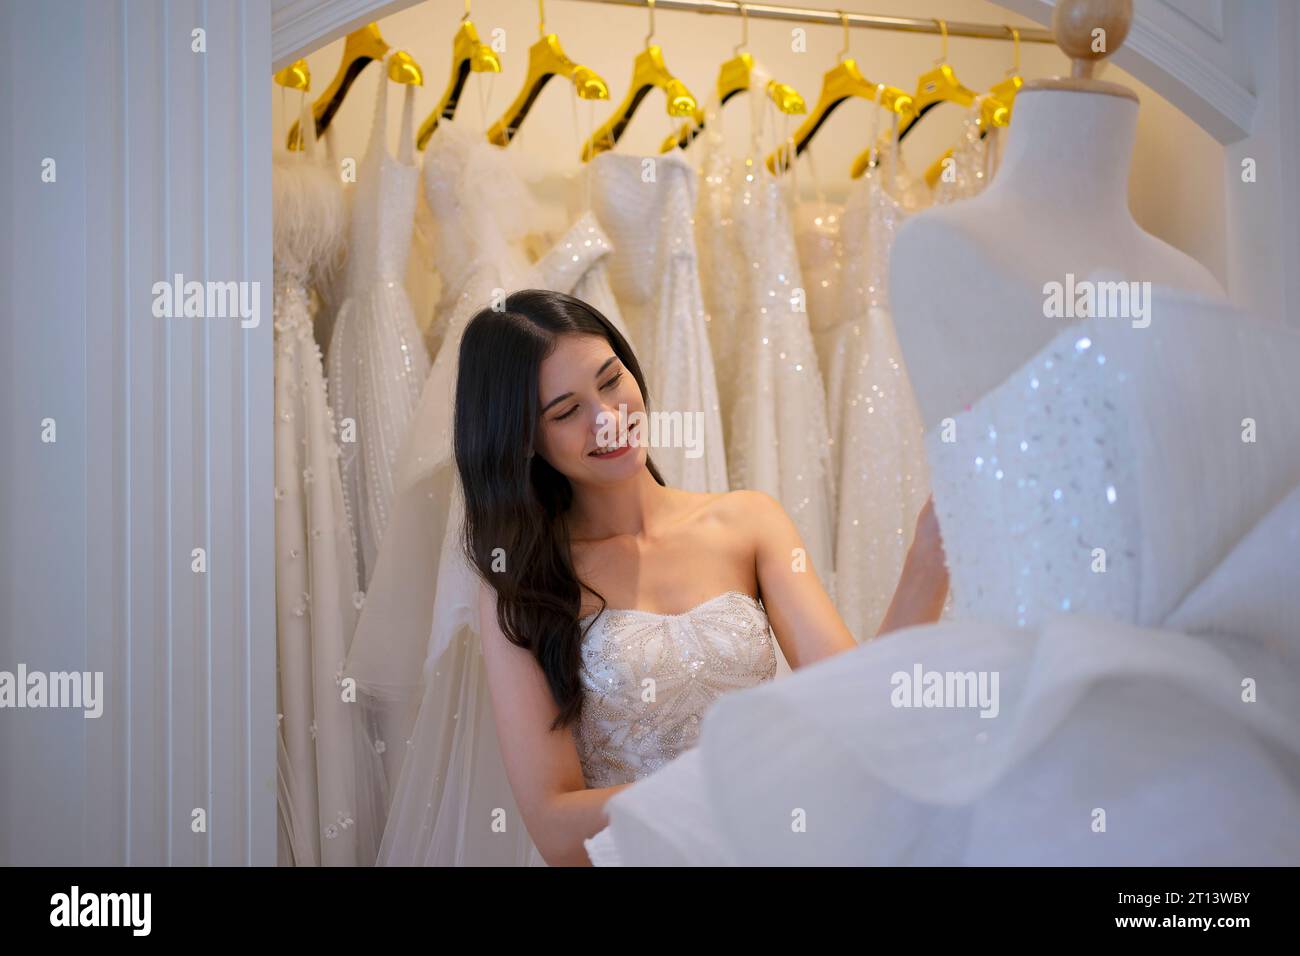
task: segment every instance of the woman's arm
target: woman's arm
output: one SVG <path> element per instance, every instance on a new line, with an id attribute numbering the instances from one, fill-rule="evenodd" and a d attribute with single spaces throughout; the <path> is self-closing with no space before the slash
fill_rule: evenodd
<path id="1" fill-rule="evenodd" d="M 918 517 L 915 536 L 904 563 L 899 582 L 878 634 L 939 620 L 949 584 L 941 535 L 930 496 Z"/>
<path id="2" fill-rule="evenodd" d="M 484 665 L 506 774 L 527 831 L 548 865 L 591 865 L 582 843 L 609 823 L 604 811 L 605 801 L 628 784 L 587 790 L 571 729 L 549 730 L 559 711 L 541 669 L 530 652 L 511 643 L 502 632 L 498 623 L 495 592 L 480 582 L 479 609 Z"/>
<path id="3" fill-rule="evenodd" d="M 817 575 L 797 529 L 778 501 L 765 493 L 756 491 L 734 491 L 727 496 L 735 527 L 747 529 L 755 535 L 754 550 L 760 596 L 783 654 L 793 670 L 857 646 Z"/>

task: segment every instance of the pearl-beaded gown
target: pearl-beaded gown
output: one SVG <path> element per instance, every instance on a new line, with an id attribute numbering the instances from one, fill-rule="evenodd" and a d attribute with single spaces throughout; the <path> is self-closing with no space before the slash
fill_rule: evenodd
<path id="1" fill-rule="evenodd" d="M 390 515 L 398 453 L 412 419 L 430 364 L 404 285 L 418 184 L 411 127 L 414 86 L 405 85 L 398 156 L 389 155 L 387 141 L 388 78 L 379 70 L 377 102 L 368 149 L 358 169 L 352 203 L 345 297 L 335 320 L 328 352 L 330 392 L 342 435 L 342 477 L 350 519 L 357 542 L 360 586 L 369 580 Z"/>
<path id="2" fill-rule="evenodd" d="M 337 684 L 356 622 L 357 563 L 343 497 L 335 422 L 328 402 L 320 351 L 313 333 L 314 286 L 342 244 L 345 219 L 339 180 L 316 157 L 314 127 L 305 97 L 300 116 L 306 147 L 301 153 L 277 152 L 274 161 L 275 520 L 277 641 L 277 801 L 282 863 L 289 865 L 370 865 L 377 850 L 387 796 L 382 768 L 358 708 L 344 700 Z"/>
<path id="3" fill-rule="evenodd" d="M 955 418 L 955 435 L 929 434 L 936 507 L 948 555 L 957 619 L 895 632 L 792 676 L 718 701 L 703 723 L 698 746 L 608 801 L 611 825 L 587 843 L 595 863 L 825 865 L 1294 865 L 1300 862 L 1300 831 L 1276 822 L 1300 819 L 1300 571 L 1293 553 L 1300 534 L 1300 408 L 1294 384 L 1300 334 L 1195 295 L 1154 287 L 1148 329 L 1114 317 L 1069 325 L 1025 365 Z M 1269 429 L 1269 441 L 1252 440 L 1246 419 Z"/>

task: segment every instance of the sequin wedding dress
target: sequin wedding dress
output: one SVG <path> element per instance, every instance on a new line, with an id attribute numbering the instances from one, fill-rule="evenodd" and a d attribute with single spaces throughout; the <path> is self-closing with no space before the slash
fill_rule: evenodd
<path id="1" fill-rule="evenodd" d="M 359 166 L 351 206 L 351 230 L 343 301 L 334 322 L 328 354 L 330 391 L 341 433 L 343 485 L 357 547 L 360 584 L 369 580 L 389 518 L 398 450 L 409 426 L 430 364 L 404 285 L 418 183 L 411 126 L 414 86 L 405 85 L 398 157 L 390 155 L 387 144 L 388 79 L 382 70 L 379 75 L 376 109 L 367 151 Z"/>
<path id="2" fill-rule="evenodd" d="M 982 110 L 983 97 L 977 97 L 964 118 L 958 142 L 945 160 L 944 169 L 933 188 L 933 204 L 944 204 L 972 197 L 980 193 L 991 180 L 996 170 L 997 142 L 1001 131 L 995 128 L 982 137 L 979 122 Z"/>
<path id="3" fill-rule="evenodd" d="M 370 865 L 377 849 L 386 794 L 382 768 L 359 709 L 345 698 L 340 678 L 355 623 L 356 561 L 343 498 L 335 424 L 327 399 L 321 356 L 313 331 L 313 287 L 343 244 L 344 210 L 338 178 L 317 160 L 313 121 L 304 103 L 299 120 L 305 133 L 305 150 L 299 153 L 277 152 L 273 164 L 275 403 L 275 544 L 276 548 L 278 804 L 282 863 L 293 865 Z"/>
<path id="4" fill-rule="evenodd" d="M 753 67 L 750 88 L 739 101 L 749 107 L 749 147 L 745 156 L 731 155 L 724 137 L 722 109 L 716 96 L 707 107 L 705 129 L 696 145 L 701 157 L 701 184 L 696 226 L 710 341 L 717 371 L 726 438 L 726 454 L 730 487 L 760 490 L 779 500 L 800 532 L 810 564 L 832 596 L 834 592 L 833 539 L 834 495 L 825 393 L 815 351 L 789 207 L 788 184 L 769 173 L 763 161 L 762 126 L 769 101 L 766 93 L 767 75 Z"/>
<path id="5" fill-rule="evenodd" d="M 894 142 L 882 147 L 877 162 L 852 189 L 839 221 L 840 266 L 833 322 L 820 319 L 818 338 L 831 413 L 836 494 L 835 526 L 836 606 L 849 629 L 860 643 L 876 635 L 895 590 L 919 514 L 929 493 L 922 436 L 923 427 L 889 309 L 886 284 L 894 236 L 907 217 L 924 208 L 929 198 L 922 184 L 912 179 L 903 165 Z"/>
<path id="6" fill-rule="evenodd" d="M 955 430 L 928 434 L 936 507 L 948 555 L 957 620 L 895 632 L 773 683 L 725 696 L 705 717 L 698 746 L 608 801 L 611 825 L 586 843 L 596 863 L 1199 865 L 1300 864 L 1300 785 L 1300 562 L 1300 407 L 1293 373 L 1300 359 L 1300 335 L 1211 301 L 1155 287 L 1149 329 L 1110 317 L 1072 324 L 1002 384 L 954 416 Z"/>
<path id="7" fill-rule="evenodd" d="M 522 825 L 502 765 L 478 643 L 477 577 L 459 550 L 464 505 L 452 453 L 452 414 L 460 340 L 468 320 L 498 296 L 526 288 L 549 288 L 575 295 L 597 307 L 622 332 L 626 327 L 605 271 L 614 249 L 592 213 L 583 212 L 536 263 L 528 262 L 523 241 L 540 219 L 512 154 L 486 142 L 482 133 L 443 120 L 434 131 L 423 162 L 424 191 L 435 230 L 432 247 L 443 290 L 435 322 L 440 345 L 395 470 L 393 520 L 381 546 L 356 632 L 347 672 L 356 679 L 383 732 L 386 769 L 394 790 L 378 861 L 387 865 L 536 865 L 542 861 Z M 496 831 L 493 813 L 503 812 L 506 832 Z"/>

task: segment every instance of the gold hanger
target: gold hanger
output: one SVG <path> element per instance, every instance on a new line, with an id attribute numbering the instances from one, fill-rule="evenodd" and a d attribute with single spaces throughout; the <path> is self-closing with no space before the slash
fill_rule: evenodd
<path id="1" fill-rule="evenodd" d="M 465 10 L 453 42 L 453 52 L 449 82 L 438 105 L 424 120 L 418 130 L 416 141 L 417 149 L 424 151 L 440 119 L 452 119 L 470 72 L 501 72 L 500 59 L 492 48 L 481 41 L 473 24 L 470 20 L 470 0 L 465 0 Z"/>
<path id="2" fill-rule="evenodd" d="M 1012 34 L 1014 46 L 1013 65 L 1007 72 L 1006 78 L 993 85 L 986 96 L 981 112 L 981 119 L 986 121 L 985 128 L 1004 127 L 1010 124 L 1015 99 L 1024 82 L 1020 69 L 1020 43 L 1019 30 L 1009 26 L 1005 28 Z"/>
<path id="3" fill-rule="evenodd" d="M 977 123 L 982 138 L 995 127 L 1009 126 L 1015 97 L 1024 83 L 1020 70 L 1019 30 L 1011 27 L 1005 27 L 1012 34 L 1014 45 L 1014 65 L 1007 70 L 1006 78 L 993 85 L 981 100 L 980 114 Z M 949 148 L 926 170 L 925 179 L 929 186 L 933 188 L 942 174 L 945 160 L 953 154 L 953 148 Z"/>
<path id="4" fill-rule="evenodd" d="M 739 1 L 738 6 L 742 15 L 743 26 L 742 41 L 733 48 L 734 57 L 721 65 L 717 85 L 720 106 L 734 96 L 749 89 L 754 62 L 752 54 L 740 50 L 748 45 L 748 12 L 745 3 Z M 806 112 L 806 105 L 802 96 L 788 85 L 770 79 L 766 85 L 766 93 L 780 111 L 787 114 L 800 114 Z M 704 111 L 698 105 L 691 123 L 683 124 L 677 133 L 666 138 L 660 148 L 660 152 L 667 152 L 675 147 L 686 148 L 705 129 Z"/>
<path id="5" fill-rule="evenodd" d="M 552 76 L 561 76 L 571 81 L 579 97 L 586 100 L 609 99 L 609 90 L 605 81 L 592 69 L 575 63 L 565 54 L 556 33 L 545 33 L 544 0 L 539 0 L 539 38 L 529 50 L 529 67 L 523 86 L 509 107 L 488 131 L 488 141 L 504 147 L 514 138 L 540 92 Z"/>
<path id="6" fill-rule="evenodd" d="M 948 38 L 946 20 L 935 20 L 940 28 L 942 39 L 941 57 L 937 60 L 933 68 L 918 78 L 917 89 L 913 98 L 918 119 L 934 105 L 944 102 L 950 102 L 962 106 L 970 106 L 974 101 L 977 94 L 959 81 L 948 61 Z"/>
<path id="7" fill-rule="evenodd" d="M 371 23 L 347 36 L 341 62 L 333 79 L 322 95 L 312 105 L 312 115 L 315 119 L 318 138 L 323 135 L 360 72 L 371 60 L 382 60 L 391 49 L 381 36 L 376 23 Z M 289 149 L 300 149 L 299 123 L 295 121 L 290 128 L 287 145 Z"/>
<path id="8" fill-rule="evenodd" d="M 299 59 L 282 70 L 275 73 L 273 79 L 279 85 L 288 89 L 303 91 L 310 91 L 310 71 L 306 59 Z"/>
<path id="9" fill-rule="evenodd" d="M 300 59 L 274 74 L 273 81 L 284 88 L 300 91 L 304 94 L 310 90 L 310 71 L 306 59 Z M 301 142 L 294 149 L 300 149 L 304 148 Z"/>
<path id="10" fill-rule="evenodd" d="M 940 28 L 942 39 L 941 55 L 933 68 L 918 78 L 916 92 L 913 96 L 914 113 L 906 122 L 900 125 L 899 134 L 900 141 L 908 134 L 913 126 L 931 109 L 940 103 L 948 102 L 967 107 L 973 104 L 977 94 L 959 81 L 947 60 L 948 40 L 946 20 L 935 20 Z M 851 168 L 851 178 L 860 178 L 873 160 L 873 150 L 871 146 L 856 158 Z"/>
<path id="11" fill-rule="evenodd" d="M 654 0 L 648 0 L 650 15 L 650 32 L 646 35 L 644 48 L 635 59 L 631 84 L 625 97 L 615 112 L 593 135 L 584 145 L 581 158 L 585 162 L 602 152 L 612 149 L 621 137 L 640 103 L 651 88 L 661 89 L 666 95 L 668 115 L 677 117 L 693 116 L 698 106 L 697 101 L 686 86 L 669 71 L 664 61 L 661 48 L 649 43 L 654 34 Z"/>
<path id="12" fill-rule="evenodd" d="M 848 23 L 843 11 L 838 11 L 843 24 L 845 45 L 838 55 L 839 63 L 824 75 L 819 99 L 813 110 L 794 135 L 794 154 L 790 154 L 790 143 L 784 143 L 767 157 L 767 168 L 774 173 L 788 169 L 796 157 L 802 153 L 830 114 L 847 98 L 856 97 L 876 103 L 906 119 L 914 114 L 912 97 L 900 89 L 888 86 L 878 91 L 878 84 L 873 83 L 864 76 L 852 58 L 846 58 L 850 48 Z"/>
<path id="13" fill-rule="evenodd" d="M 423 85 L 422 70 L 409 54 L 404 51 L 399 51 L 390 56 L 388 62 L 388 78 L 393 82 L 404 85 Z"/>

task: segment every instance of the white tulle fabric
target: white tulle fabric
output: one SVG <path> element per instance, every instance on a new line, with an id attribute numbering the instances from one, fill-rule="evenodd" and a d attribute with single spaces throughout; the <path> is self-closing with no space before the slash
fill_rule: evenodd
<path id="1" fill-rule="evenodd" d="M 524 288 L 549 288 L 578 295 L 601 310 L 620 331 L 626 330 L 604 273 L 612 245 L 590 213 L 582 214 L 539 262 L 529 264 L 520 239 L 533 231 L 538 219 L 513 157 L 486 142 L 482 133 L 443 120 L 434 131 L 424 161 L 424 193 L 438 230 L 432 249 L 444 289 L 437 323 L 441 343 L 396 467 L 393 520 L 381 547 L 349 657 L 348 673 L 356 678 L 383 729 L 387 773 L 395 783 L 378 863 L 385 865 L 540 865 L 544 863 L 525 830 L 504 771 L 481 660 L 477 615 L 478 580 L 459 547 L 465 506 L 452 454 L 452 418 L 460 340 L 468 320 L 499 297 Z"/>
<path id="2" fill-rule="evenodd" d="M 277 151 L 273 160 L 273 203 L 275 390 L 275 524 L 277 637 L 277 797 L 282 865 L 370 865 L 378 846 L 386 794 L 382 767 L 357 705 L 345 700 L 340 679 L 356 619 L 356 561 L 342 493 L 337 435 L 327 396 L 320 351 L 313 334 L 314 285 L 342 248 L 345 218 L 339 179 L 316 158 L 315 124 L 304 100 L 299 114 L 306 148 L 300 152 Z"/>
<path id="3" fill-rule="evenodd" d="M 764 164 L 764 115 L 769 108 L 766 74 L 753 67 L 749 89 L 741 99 L 749 108 L 749 147 L 743 156 L 731 154 L 724 136 L 722 109 L 716 95 L 706 108 L 705 129 L 693 147 L 699 151 L 702 178 L 696 224 L 704 300 L 726 434 L 726 455 L 730 487 L 760 490 L 780 501 L 800 532 L 812 568 L 834 595 L 834 491 L 825 393 L 809 322 L 806 295 L 791 220 L 788 181 L 773 177 Z"/>
<path id="4" fill-rule="evenodd" d="M 696 199 L 695 173 L 678 151 L 652 158 L 604 152 L 591 161 L 588 168 L 593 212 L 615 247 L 608 261 L 609 281 L 636 343 L 649 391 L 649 411 L 667 413 L 672 427 L 661 429 L 660 444 L 650 447 L 650 456 L 669 485 L 695 492 L 725 492 L 728 488 L 725 443 L 712 353 L 705 321 L 693 222 Z"/>
<path id="5" fill-rule="evenodd" d="M 370 580 L 380 541 L 388 525 L 398 451 L 409 427 L 430 363 L 404 285 L 418 185 L 411 125 L 414 87 L 405 85 L 398 158 L 391 156 L 386 142 L 388 79 L 381 70 L 375 112 L 368 149 L 357 170 L 357 180 L 351 203 L 351 228 L 344 299 L 335 318 L 328 355 L 330 389 L 335 413 L 343 429 L 342 478 L 357 548 L 360 583 Z"/>
<path id="6" fill-rule="evenodd" d="M 1300 832 L 1276 823 L 1300 816 L 1300 564 L 1293 559 L 1300 534 L 1300 407 L 1294 382 L 1300 335 L 1207 301 L 1156 289 L 1151 328 L 1138 330 L 1122 319 L 1093 319 L 1066 328 L 1024 367 L 956 419 L 956 441 L 931 436 L 936 502 L 962 620 L 899 631 L 764 687 L 727 696 L 709 712 L 697 747 L 609 801 L 611 826 L 587 843 L 596 863 L 1263 865 L 1300 863 Z M 971 707 L 895 707 L 895 676 L 917 670 L 1000 675 L 996 718 Z M 1106 549 L 1106 570 L 1098 573 L 1094 548 Z"/>

